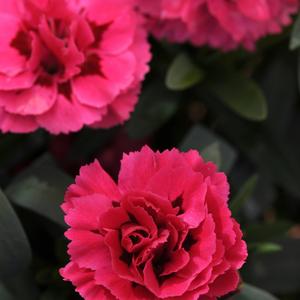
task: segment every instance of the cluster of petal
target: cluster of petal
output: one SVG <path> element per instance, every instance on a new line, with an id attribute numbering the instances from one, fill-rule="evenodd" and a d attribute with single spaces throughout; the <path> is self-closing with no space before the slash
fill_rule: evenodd
<path id="1" fill-rule="evenodd" d="M 215 164 L 205 163 L 196 151 L 181 153 L 175 149 L 161 153 L 152 151 L 149 147 L 143 147 L 140 152 L 133 152 L 123 157 L 117 185 L 102 168 L 98 162 L 82 167 L 75 183 L 69 187 L 62 207 L 66 215 L 65 220 L 70 227 L 65 234 L 70 241 L 68 248 L 70 261 L 60 272 L 64 279 L 72 282 L 78 292 L 86 300 L 104 299 L 109 300 L 154 300 L 158 299 L 175 300 L 214 300 L 236 289 L 239 283 L 238 269 L 243 265 L 247 255 L 247 249 L 238 224 L 232 217 L 227 205 L 229 188 L 225 175 L 216 171 Z"/>
<path id="2" fill-rule="evenodd" d="M 122 122 L 128 118 L 137 100 L 141 82 L 148 69 L 147 64 L 150 58 L 149 46 L 147 41 L 146 32 L 141 25 L 143 21 L 133 8 L 132 0 L 111 0 L 107 1 L 89 0 L 0 0 L 0 130 L 4 132 L 24 133 L 33 131 L 40 127 L 54 134 L 78 131 L 85 125 L 96 127 L 109 127 Z"/>
<path id="3" fill-rule="evenodd" d="M 157 38 L 165 38 L 173 42 L 181 42 L 188 41 L 197 46 L 207 45 L 227 51 L 235 48 L 241 45 L 250 50 L 254 50 L 256 40 L 269 34 L 279 33 L 283 26 L 290 24 L 291 20 L 291 14 L 295 13 L 299 7 L 299 0 L 157 0 L 153 1 L 143 0 L 136 0 L 139 8 L 148 18 L 150 29 Z"/>

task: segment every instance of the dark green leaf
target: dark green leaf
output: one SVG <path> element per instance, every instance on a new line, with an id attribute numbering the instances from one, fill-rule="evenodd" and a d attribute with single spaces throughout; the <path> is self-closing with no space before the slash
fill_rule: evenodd
<path id="1" fill-rule="evenodd" d="M 290 42 L 290 48 L 291 50 L 295 50 L 295 49 L 299 48 L 300 44 L 300 15 L 298 15 L 298 16 L 295 23 L 294 23 L 291 37 Z"/>
<path id="2" fill-rule="evenodd" d="M 195 65 L 193 63 L 190 59 L 186 54 L 179 54 L 172 63 L 167 73 L 166 82 L 167 87 L 172 90 L 184 90 L 193 86 L 201 81 L 204 77 L 204 72 Z"/>
<path id="3" fill-rule="evenodd" d="M 63 201 L 64 195 L 64 191 L 49 185 L 47 182 L 42 181 L 35 177 L 29 177 L 22 180 L 18 181 L 10 185 L 6 191 L 8 196 L 12 202 L 22 207 L 30 210 L 51 220 L 56 223 L 60 225 L 65 226 L 62 212 L 60 206 Z"/>
<path id="4" fill-rule="evenodd" d="M 201 153 L 202 156 L 205 161 L 211 161 L 215 163 L 219 168 L 221 167 L 222 159 L 221 154 L 221 150 L 219 145 L 216 141 L 215 143 L 211 144 L 204 149 Z"/>
<path id="5" fill-rule="evenodd" d="M 209 149 L 207 151 L 207 147 L 210 147 L 210 151 L 216 152 L 216 144 L 217 144 L 221 154 L 221 160 L 220 158 L 221 163 L 220 170 L 228 172 L 232 167 L 236 159 L 236 153 L 234 149 L 224 140 L 220 137 L 215 134 L 204 127 L 199 125 L 195 125 L 187 134 L 179 147 L 183 151 L 187 151 L 191 149 L 194 149 L 207 156 Z M 216 159 L 216 155 L 214 154 L 214 155 Z"/>
<path id="6" fill-rule="evenodd" d="M 274 243 L 261 243 L 254 245 L 255 249 L 255 251 L 258 253 L 264 254 L 273 252 L 277 252 L 282 250 L 282 246 L 278 244 Z"/>
<path id="7" fill-rule="evenodd" d="M 72 181 L 70 177 L 58 168 L 52 158 L 48 155 L 43 155 L 24 171 L 19 174 L 6 190 L 7 195 L 11 200 L 14 203 L 22 207 L 30 210 L 60 225 L 65 226 L 60 206 L 63 201 L 65 192 L 67 187 Z"/>
<path id="8" fill-rule="evenodd" d="M 243 284 L 239 293 L 231 297 L 230 300 L 278 300 L 278 299 L 269 293 L 263 290 L 248 284 Z"/>
<path id="9" fill-rule="evenodd" d="M 0 191 L 0 278 L 6 278 L 14 275 L 25 270 L 29 266 L 31 259 L 31 251 L 30 246 L 25 233 L 21 224 L 17 216 L 4 194 Z"/>
<path id="10" fill-rule="evenodd" d="M 20 273 L 13 277 L 8 279 L 4 280 L 4 282 L 8 290 L 10 291 L 14 298 L 16 300 L 22 299 L 23 300 L 36 300 L 38 299 L 39 291 L 33 277 L 32 273 L 29 271 L 25 271 L 24 273 Z"/>
<path id="11" fill-rule="evenodd" d="M 14 300 L 13 296 L 10 293 L 5 287 L 4 285 L 0 283 L 0 299 L 3 300 Z"/>
<path id="12" fill-rule="evenodd" d="M 230 204 L 230 206 L 233 216 L 236 216 L 243 205 L 249 198 L 252 194 L 257 183 L 257 179 L 258 179 L 257 175 L 253 175 L 253 176 L 249 178 L 241 188 L 238 193 L 232 200 Z"/>
<path id="13" fill-rule="evenodd" d="M 278 222 L 270 223 L 256 224 L 248 226 L 245 231 L 245 236 L 247 240 L 247 242 L 255 242 L 253 243 L 264 242 L 269 241 L 282 236 L 290 229 L 291 225 L 291 223 L 284 221 L 276 221 Z"/>
<path id="14" fill-rule="evenodd" d="M 226 73 L 221 80 L 218 80 L 211 84 L 212 91 L 230 108 L 238 114 L 243 117 L 250 120 L 255 121 L 264 121 L 267 117 L 267 103 L 264 95 L 261 90 L 255 82 L 241 74 L 234 74 L 230 75 Z"/>
<path id="15" fill-rule="evenodd" d="M 297 73 L 297 77 L 298 89 L 298 93 L 300 90 L 300 50 L 298 50 L 297 56 L 298 60 Z"/>
<path id="16" fill-rule="evenodd" d="M 273 293 L 280 294 L 286 294 L 299 293 L 300 287 L 300 255 L 299 257 L 300 249 L 300 239 L 295 239 L 285 238 L 280 241 L 276 239 L 276 242 L 283 247 L 281 251 L 266 254 L 255 254 L 251 257 L 249 257 L 248 262 L 243 269 L 243 277 L 245 281 L 267 290 Z"/>
<path id="17" fill-rule="evenodd" d="M 178 104 L 172 93 L 161 86 L 160 84 L 155 83 L 149 85 L 143 92 L 140 98 L 139 102 L 126 127 L 127 131 L 132 138 L 143 138 L 150 135 L 156 130 L 160 128 L 175 112 Z"/>
<path id="18" fill-rule="evenodd" d="M 291 116 L 295 111 L 295 104 L 298 100 L 297 77 L 295 74 L 294 62 L 295 58 L 291 58 L 290 55 L 283 55 L 280 51 L 269 64 L 265 65 L 259 77 L 261 86 L 268 101 L 268 118 L 265 123 L 269 130 L 269 134 L 277 138 L 286 137 L 286 133 L 290 122 L 291 122 Z M 283 102 L 282 99 L 286 99 Z"/>
<path id="19" fill-rule="evenodd" d="M 38 178 L 40 181 L 45 182 L 50 185 L 58 188 L 64 191 L 66 187 L 73 182 L 72 178 L 61 170 L 56 164 L 52 157 L 48 154 L 45 154 L 40 157 L 34 161 L 34 163 L 27 168 L 16 177 L 15 178 L 14 182 L 25 179 L 32 176 Z"/>

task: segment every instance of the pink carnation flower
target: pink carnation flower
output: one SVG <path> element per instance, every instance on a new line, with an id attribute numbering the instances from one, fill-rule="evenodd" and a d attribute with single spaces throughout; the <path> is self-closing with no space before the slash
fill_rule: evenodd
<path id="1" fill-rule="evenodd" d="M 217 172 L 214 163 L 205 163 L 196 151 L 181 153 L 175 149 L 161 153 L 153 151 L 146 146 L 139 152 L 133 152 L 123 157 L 117 185 L 96 161 L 89 165 L 82 167 L 75 183 L 69 187 L 62 207 L 66 215 L 65 220 L 70 227 L 65 236 L 71 241 L 68 248 L 70 263 L 59 271 L 64 279 L 71 281 L 80 295 L 87 300 L 152 300 L 156 299 L 179 300 L 214 300 L 236 289 L 240 280 L 238 272 L 247 257 L 247 249 L 239 225 L 232 217 L 227 204 L 229 189 L 225 174 Z"/>
<path id="2" fill-rule="evenodd" d="M 122 122 L 128 118 L 136 103 L 141 83 L 148 68 L 147 64 L 150 58 L 149 47 L 141 18 L 133 9 L 131 0 L 0 0 L 0 129 L 4 132 L 30 132 L 42 127 L 54 134 L 78 131 L 84 124 L 96 127 L 108 127 Z"/>
<path id="3" fill-rule="evenodd" d="M 249 50 L 253 50 L 258 39 L 267 35 L 281 32 L 282 27 L 291 23 L 291 14 L 295 13 L 299 7 L 299 0 L 239 0 L 235 1 L 229 0 L 155 0 L 151 1 L 145 0 L 136 0 L 139 8 L 147 17 L 148 15 L 150 29 L 157 38 L 165 38 L 173 42 L 181 42 L 188 41 L 197 46 L 207 45 L 224 50 L 229 50 L 242 45 Z"/>

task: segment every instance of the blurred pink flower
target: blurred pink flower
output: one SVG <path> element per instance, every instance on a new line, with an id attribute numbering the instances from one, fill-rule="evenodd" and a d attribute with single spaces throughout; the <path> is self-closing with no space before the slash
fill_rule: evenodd
<path id="1" fill-rule="evenodd" d="M 148 70 L 147 64 L 150 59 L 149 47 L 141 17 L 133 9 L 131 0 L 7 0 L 0 0 L 0 129 L 4 132 L 31 132 L 41 127 L 54 134 L 78 131 L 85 125 L 96 127 L 109 127 L 122 122 L 128 118 L 136 103 L 142 81 Z"/>
<path id="2" fill-rule="evenodd" d="M 291 20 L 290 16 L 298 10 L 299 6 L 299 0 L 239 0 L 235 1 L 229 0 L 155 0 L 151 1 L 145 0 L 136 0 L 139 8 L 148 18 L 150 29 L 155 36 L 160 39 L 165 38 L 170 41 L 175 42 L 183 42 L 188 41 L 197 46 L 207 45 L 227 51 L 236 48 L 241 45 L 249 50 L 253 50 L 258 39 L 267 35 L 281 32 L 283 26 L 290 24 Z"/>
<path id="3" fill-rule="evenodd" d="M 205 163 L 196 151 L 182 153 L 175 149 L 162 152 L 153 152 L 149 147 L 143 147 L 141 151 L 132 153 L 123 156 L 117 185 L 103 169 L 97 161 L 81 168 L 80 173 L 74 184 L 69 187 L 62 207 L 66 215 L 65 220 L 70 227 L 65 235 L 71 241 L 68 247 L 70 263 L 59 271 L 64 279 L 72 282 L 76 289 L 85 300 L 142 300 L 194 300 L 192 299 L 214 300 L 235 290 L 240 282 L 238 271 L 244 263 L 247 256 L 247 249 L 238 223 L 232 218 L 228 205 L 229 186 L 225 174 L 217 172 L 216 167 L 212 162 Z"/>

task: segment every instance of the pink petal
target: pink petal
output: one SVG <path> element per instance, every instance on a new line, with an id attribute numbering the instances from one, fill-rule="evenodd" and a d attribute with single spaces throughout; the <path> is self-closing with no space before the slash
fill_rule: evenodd
<path id="1" fill-rule="evenodd" d="M 187 265 L 188 261 L 189 263 L 190 258 L 189 254 L 183 249 L 179 249 L 179 250 L 172 252 L 170 256 L 170 261 L 169 261 L 166 263 L 165 263 L 163 271 L 160 275 L 160 276 L 164 276 L 172 274 L 177 272 Z"/>
<path id="2" fill-rule="evenodd" d="M 7 14 L 13 15 L 17 17 L 18 17 L 20 10 L 21 6 L 22 8 L 22 3 L 19 2 L 21 1 L 15 0 L 12 0 L 8 1 L 0 1 L 0 12 L 4 14 L 4 13 Z"/>
<path id="3" fill-rule="evenodd" d="M 216 194 L 212 192 L 210 184 L 208 184 L 208 188 L 207 195 L 206 199 L 209 213 L 211 213 L 214 219 L 216 226 L 216 233 L 218 238 L 222 240 L 226 248 L 230 248 L 235 242 L 235 233 L 233 227 L 233 222 L 231 218 L 231 213 L 227 205 L 227 199 L 225 199 L 220 195 Z"/>
<path id="4" fill-rule="evenodd" d="M 74 22 L 71 27 L 72 35 L 73 35 L 77 45 L 80 50 L 84 50 L 93 43 L 95 39 L 92 31 L 88 23 L 85 19 L 81 19 L 76 22 L 77 23 Z"/>
<path id="5" fill-rule="evenodd" d="M 69 209 L 73 207 L 72 198 L 76 197 L 80 197 L 95 194 L 100 194 L 105 196 L 112 201 L 119 201 L 120 194 L 116 185 L 109 175 L 102 168 L 96 159 L 94 162 L 88 165 L 81 167 L 80 171 L 80 175 L 76 177 L 76 184 L 71 185 L 68 189 L 63 206 L 64 211 L 68 212 Z M 111 203 L 107 203 L 107 209 L 111 208 Z"/>
<path id="6" fill-rule="evenodd" d="M 12 41 L 17 35 L 17 34 L 21 28 L 21 23 L 19 19 L 15 16 L 8 14 L 2 13 L 2 11 L 1 10 L 0 17 L 0 21 L 1 29 L 2 29 L 0 33 L 0 41 L 1 51 L 4 47 L 5 49 L 9 48 Z"/>
<path id="7" fill-rule="evenodd" d="M 105 238 L 105 243 L 109 248 L 109 249 L 111 256 L 111 262 L 113 271 L 121 278 L 129 281 L 130 282 L 135 282 L 139 284 L 142 284 L 142 278 L 140 274 L 135 274 L 131 271 L 132 267 L 122 260 L 122 255 L 124 251 L 121 247 L 119 239 L 119 235 L 118 231 L 114 230 L 108 232 Z"/>
<path id="8" fill-rule="evenodd" d="M 241 12 L 246 16 L 255 20 L 260 21 L 268 20 L 271 17 L 270 12 L 268 0 L 256 0 L 254 4 L 252 0 L 238 0 L 237 4 Z"/>
<path id="9" fill-rule="evenodd" d="M 130 0 L 129 1 L 119 0 L 101 1 L 101 2 L 97 0 L 91 0 L 89 1 L 84 1 L 87 2 L 83 5 L 87 11 L 87 18 L 91 21 L 95 22 L 98 25 L 107 24 L 113 21 L 119 16 L 123 13 L 126 13 L 130 7 L 130 5 L 132 1 Z"/>
<path id="10" fill-rule="evenodd" d="M 148 260 L 145 265 L 144 270 L 144 283 L 147 288 L 156 296 L 159 297 L 159 289 L 160 289 L 158 281 L 154 272 L 152 260 Z"/>
<path id="11" fill-rule="evenodd" d="M 199 172 L 204 175 L 204 177 L 210 176 L 210 175 L 214 174 L 217 170 L 216 165 L 212 163 L 208 162 L 209 163 L 204 162 L 202 157 L 200 156 L 198 151 L 194 150 L 189 150 L 188 152 L 184 153 L 183 154 L 184 157 L 189 164 L 193 169 L 194 171 Z"/>
<path id="12" fill-rule="evenodd" d="M 157 231 L 157 226 L 154 221 L 150 214 L 142 207 L 138 206 L 135 206 L 131 204 L 132 199 L 129 198 L 131 198 L 130 196 L 132 195 L 128 195 L 129 200 L 123 199 L 122 200 L 121 204 L 126 210 L 129 214 L 133 215 L 136 220 L 137 220 L 137 224 L 141 225 L 149 229 L 151 235 L 156 235 Z"/>
<path id="13" fill-rule="evenodd" d="M 105 107 L 100 108 L 96 108 L 86 105 L 81 104 L 74 96 L 72 100 L 74 108 L 79 112 L 81 120 L 82 120 L 83 124 L 90 126 L 90 125 L 100 121 L 106 113 L 107 112 L 107 108 Z"/>
<path id="14" fill-rule="evenodd" d="M 127 12 L 125 11 L 124 13 L 114 20 L 114 21 L 103 34 L 102 40 L 100 46 L 101 52 L 114 55 L 118 54 L 127 50 L 132 43 L 136 27 L 135 25 L 136 15 L 129 11 Z"/>
<path id="15" fill-rule="evenodd" d="M 160 285 L 159 285 L 155 274 L 153 268 L 153 263 L 150 259 L 146 263 L 144 270 L 144 279 L 146 287 L 155 295 L 159 298 L 163 298 L 181 296 L 186 292 L 189 285 L 192 279 L 187 279 L 181 278 L 175 275 L 170 278 L 171 279 L 167 279 Z"/>
<path id="16" fill-rule="evenodd" d="M 136 67 L 135 76 L 137 80 L 143 80 L 145 76 L 146 72 L 147 74 L 149 70 L 149 68 L 148 64 L 151 59 L 152 56 L 150 50 L 150 45 L 147 41 L 147 33 L 145 30 L 141 30 L 141 28 L 137 29 L 134 38 L 133 42 L 130 47 L 129 49 L 135 54 L 136 60 Z"/>
<path id="17" fill-rule="evenodd" d="M 36 85 L 29 89 L 19 91 L 18 93 L 12 92 L 0 92 L 0 106 L 4 106 L 5 110 L 11 113 L 21 115 L 40 115 L 50 110 L 50 109 L 54 104 L 56 99 L 57 93 L 55 86 L 44 86 L 35 84 Z"/>
<path id="18" fill-rule="evenodd" d="M 73 78 L 72 89 L 76 97 L 80 103 L 96 108 L 101 108 L 106 106 L 112 102 L 118 93 L 118 89 L 114 83 L 112 83 L 108 80 L 96 75 L 88 75 L 86 76 L 81 76 L 74 79 Z"/>
<path id="19" fill-rule="evenodd" d="M 22 133 L 27 133 L 32 132 L 36 130 L 38 126 L 34 119 L 34 117 L 30 116 L 21 116 L 13 114 L 6 112 L 1 108 L 0 109 L 0 128 L 2 132 L 7 133 L 5 132 Z"/>
<path id="20" fill-rule="evenodd" d="M 133 82 L 135 69 L 136 67 L 136 62 L 134 54 L 128 51 L 116 56 L 107 56 L 103 55 L 101 58 L 101 69 L 105 77 L 110 81 L 115 83 L 118 87 L 121 90 L 126 88 Z M 126 70 L 126 72 L 123 71 Z"/>
<path id="21" fill-rule="evenodd" d="M 187 264 L 185 268 L 178 272 L 178 276 L 185 277 L 192 277 L 198 274 L 204 270 L 212 262 L 213 256 L 216 250 L 216 236 L 214 232 L 215 226 L 211 215 L 208 215 L 198 230 L 199 231 L 196 235 L 195 240 L 196 238 L 196 244 L 192 245 L 190 251 L 189 250 L 190 260 L 188 264 Z"/>
<path id="22" fill-rule="evenodd" d="M 179 217 L 192 228 L 196 228 L 200 224 L 204 218 L 207 210 L 205 207 L 207 187 L 206 183 L 202 183 L 202 178 L 196 175 L 192 178 L 190 178 L 189 184 L 184 191 L 182 198 L 182 208 L 184 212 Z"/>
<path id="23" fill-rule="evenodd" d="M 126 212 L 123 208 L 117 207 L 116 208 L 112 208 L 105 212 L 101 217 L 99 221 L 100 222 L 100 226 L 105 229 L 115 229 L 115 230 L 119 229 L 121 225 L 125 223 L 130 221 L 130 220 Z"/>
<path id="24" fill-rule="evenodd" d="M 209 298 L 205 296 L 200 298 L 199 299 L 199 295 L 198 291 L 189 291 L 180 296 L 164 298 L 164 300 L 217 300 L 214 298 Z"/>
<path id="25" fill-rule="evenodd" d="M 31 88 L 34 83 L 38 75 L 31 72 L 27 72 L 27 71 L 14 76 L 9 76 L 1 74 L 0 75 L 0 90 L 4 91 L 17 90 Z"/>
<path id="26" fill-rule="evenodd" d="M 78 50 L 74 41 L 73 37 L 69 38 L 67 46 L 64 40 L 57 37 L 54 34 L 51 30 L 45 18 L 41 18 L 43 19 L 39 25 L 39 35 L 40 37 L 47 47 L 55 56 L 60 63 L 64 65 L 65 68 L 64 73 L 64 79 L 68 79 L 78 74 L 80 71 L 79 65 L 81 65 L 84 61 L 84 55 Z"/>
<path id="27" fill-rule="evenodd" d="M 106 110 L 106 108 L 97 109 L 92 107 L 87 106 L 80 103 L 74 98 L 71 100 L 66 99 L 62 94 L 59 94 L 53 107 L 47 112 L 37 117 L 37 121 L 41 127 L 45 128 L 54 134 L 65 133 L 76 131 L 82 128 L 84 124 L 88 125 L 95 122 L 99 120 Z"/>
<path id="28" fill-rule="evenodd" d="M 143 190 L 149 180 L 157 170 L 156 155 L 148 146 L 144 146 L 140 152 L 132 152 L 129 154 L 124 154 L 123 158 L 121 162 L 121 168 L 119 174 L 119 187 L 122 191 L 139 190 Z"/>
<path id="29" fill-rule="evenodd" d="M 200 295 L 207 294 L 209 290 L 209 285 L 212 274 L 212 270 L 211 266 L 208 266 L 208 267 L 196 276 L 191 283 L 189 287 L 189 290 L 192 291 L 197 290 L 198 295 Z"/>
<path id="30" fill-rule="evenodd" d="M 234 230 L 236 233 L 236 241 L 234 245 L 234 246 L 229 249 L 228 250 L 226 254 L 226 258 L 228 261 L 232 266 L 232 267 L 237 269 L 241 268 L 245 261 L 248 255 L 247 252 L 247 247 L 246 243 L 242 239 L 242 233 L 239 225 L 234 219 L 233 221 Z"/>
<path id="31" fill-rule="evenodd" d="M 243 16 L 235 12 L 238 9 L 234 9 L 234 3 L 216 0 L 210 0 L 208 3 L 209 10 L 212 15 L 216 18 L 224 29 L 229 32 L 236 41 L 240 41 L 243 39 L 245 32 L 245 28 L 243 20 Z"/>
<path id="32" fill-rule="evenodd" d="M 173 168 L 167 164 L 161 166 L 157 171 L 148 181 L 145 187 L 145 190 L 149 191 L 171 201 L 182 195 L 186 182 L 191 174 L 190 174 L 186 168 L 180 166 L 180 163 L 177 168 Z"/>
<path id="33" fill-rule="evenodd" d="M 104 242 L 103 236 L 86 230 L 79 230 L 70 228 L 64 235 L 71 241 L 68 246 L 68 253 L 71 257 L 71 260 L 77 263 L 79 267 L 86 268 L 94 270 L 101 268 L 106 261 L 110 261 L 110 254 L 108 249 Z"/>
<path id="34" fill-rule="evenodd" d="M 79 268 L 77 264 L 71 262 L 64 267 L 65 268 L 60 269 L 60 273 L 62 277 L 66 280 L 71 281 L 74 286 L 76 286 L 76 290 L 84 299 L 89 300 L 96 300 L 100 299 L 107 300 L 117 300 L 107 289 L 100 285 L 95 282 L 94 275 L 94 271 L 82 268 Z"/>
<path id="35" fill-rule="evenodd" d="M 237 271 L 231 270 L 230 270 L 216 279 L 210 286 L 210 291 L 209 295 L 216 297 L 225 295 L 237 289 L 240 279 Z"/>
<path id="36" fill-rule="evenodd" d="M 121 278 L 113 271 L 111 266 L 109 262 L 107 262 L 105 267 L 98 269 L 95 274 L 95 278 L 97 282 L 105 287 L 118 299 L 142 300 L 158 300 L 154 296 L 141 286 L 133 287 L 130 281 Z"/>
<path id="37" fill-rule="evenodd" d="M 133 110 L 136 103 L 138 99 L 138 96 L 139 88 L 137 89 L 134 88 L 127 91 L 116 97 L 114 101 L 108 106 L 108 111 L 100 122 L 93 123 L 93 127 L 98 128 L 108 128 L 114 126 L 118 124 L 121 124 L 129 118 L 130 114 Z"/>
<path id="38" fill-rule="evenodd" d="M 166 280 L 162 285 L 160 288 L 160 297 L 164 298 L 168 297 L 172 297 L 181 296 L 185 294 L 192 280 L 192 278 L 186 278 L 184 279 L 176 275 L 175 275 L 170 278 L 171 279 L 166 279 Z"/>
<path id="39" fill-rule="evenodd" d="M 83 123 L 81 117 L 80 111 L 75 108 L 74 105 L 63 96 L 59 94 L 55 103 L 52 108 L 47 112 L 41 115 L 37 116 L 36 120 L 39 125 L 47 130 L 53 134 L 66 133 L 77 131 L 83 127 Z"/>
<path id="40" fill-rule="evenodd" d="M 162 7 L 162 1 L 150 1 L 152 2 L 145 0 L 136 0 L 138 6 L 141 11 L 145 13 L 155 17 L 158 18 L 160 15 Z"/>
<path id="41" fill-rule="evenodd" d="M 94 194 L 75 198 L 72 198 L 72 203 L 73 207 L 68 213 L 65 218 L 66 223 L 71 227 L 75 229 L 94 230 L 99 230 L 99 219 L 111 206 L 111 200 L 100 194 Z"/>
<path id="42" fill-rule="evenodd" d="M 0 14 L 0 26 L 1 30 L 0 35 L 0 72 L 5 74 L 9 76 L 14 76 L 23 71 L 25 66 L 26 58 L 19 53 L 17 49 L 12 48 L 10 44 L 17 35 L 17 34 L 21 29 L 21 25 L 19 19 L 11 15 L 4 14 Z"/>

